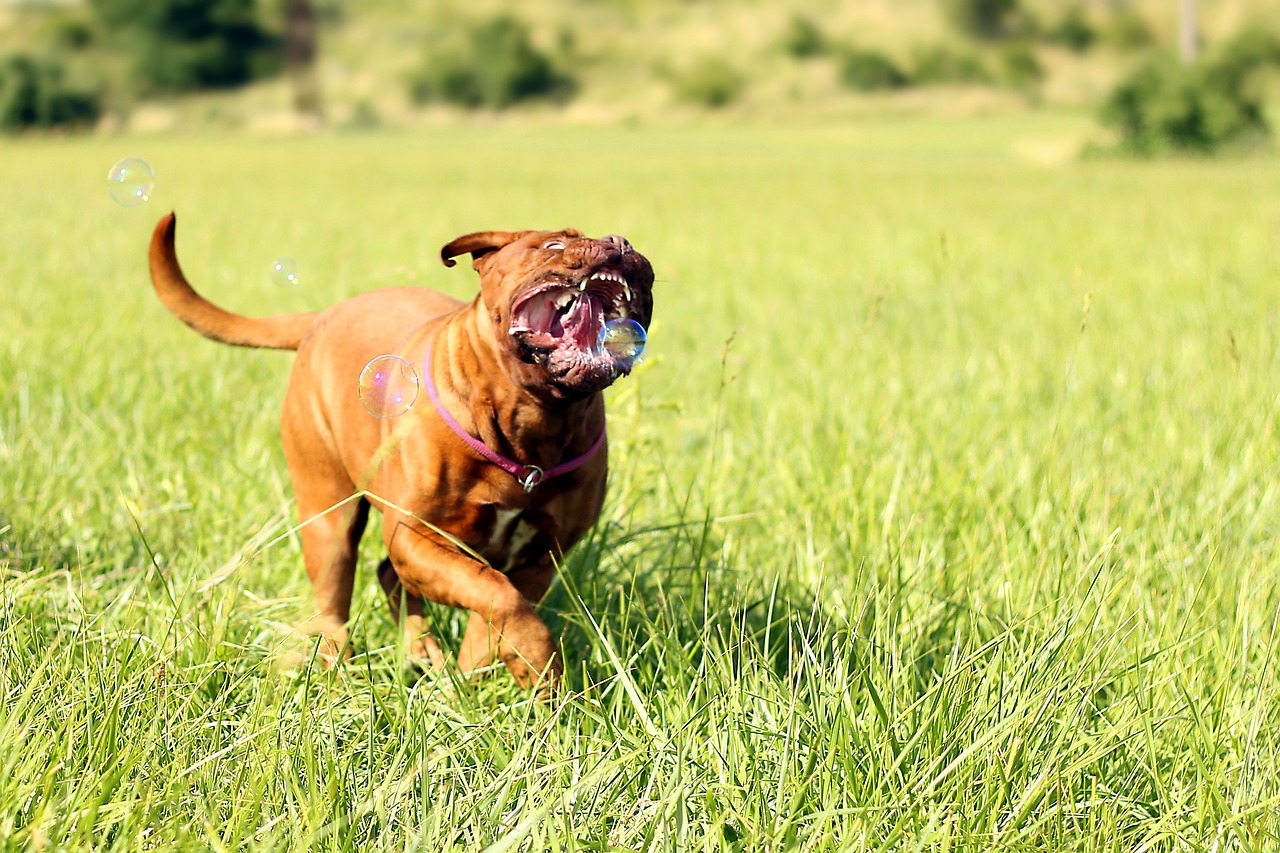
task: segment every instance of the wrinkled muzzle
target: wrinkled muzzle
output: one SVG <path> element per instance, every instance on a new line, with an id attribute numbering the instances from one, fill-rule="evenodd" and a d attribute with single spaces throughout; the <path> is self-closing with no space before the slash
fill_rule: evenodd
<path id="1" fill-rule="evenodd" d="M 607 322 L 629 317 L 647 328 L 650 320 L 652 274 L 645 269 L 625 269 L 620 265 L 600 266 L 576 278 L 552 275 L 526 288 L 513 301 L 509 333 L 517 342 L 526 361 L 541 365 L 548 371 L 550 381 L 568 391 L 587 393 L 603 389 L 631 370 L 633 362 L 616 358 L 600 345 L 601 333 Z"/>

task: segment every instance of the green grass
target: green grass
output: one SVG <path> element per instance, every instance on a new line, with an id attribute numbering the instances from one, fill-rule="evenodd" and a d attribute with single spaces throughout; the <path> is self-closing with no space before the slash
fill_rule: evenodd
<path id="1" fill-rule="evenodd" d="M 4 848 L 652 850 L 1273 850 L 1280 842 L 1278 459 L 1280 160 L 1037 164 L 1014 154 L 1081 133 L 1076 118 L 1045 116 L 994 120 L 869 122 L 850 127 L 626 129 L 444 129 L 421 135 L 276 139 L 7 140 L 0 354 L 0 830 Z M 221 303 L 250 313 L 307 310 L 381 284 L 415 283 L 470 295 L 473 273 L 439 266 L 438 246 L 467 229 L 536 226 L 623 233 L 652 259 L 659 278 L 648 363 L 610 392 L 613 477 L 604 520 L 567 562 L 542 611 L 568 656 L 567 694 L 540 707 L 501 673 L 476 684 L 407 675 L 365 553 L 358 585 L 357 659 L 337 673 L 320 668 L 292 629 L 310 607 L 275 425 L 290 356 L 222 348 L 196 337 L 159 307 L 145 277 L 144 252 L 152 223 L 171 207 L 180 214 L 179 249 L 192 280 Z M 136 210 L 115 207 L 103 186 L 109 165 L 126 155 L 145 156 L 160 173 L 156 199 Z M 266 267 L 280 254 L 298 258 L 302 284 L 287 291 L 270 284 Z M 432 611 L 444 645 L 457 643 L 460 615 Z"/>

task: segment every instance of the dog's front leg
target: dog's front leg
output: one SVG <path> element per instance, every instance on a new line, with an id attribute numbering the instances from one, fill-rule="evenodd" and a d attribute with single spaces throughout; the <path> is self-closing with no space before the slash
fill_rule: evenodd
<path id="1" fill-rule="evenodd" d="M 464 554 L 429 531 L 407 520 L 388 519 L 388 552 L 396 574 L 407 593 L 441 604 L 472 611 L 459 663 L 465 673 L 488 662 L 490 646 L 520 685 L 537 689 L 540 695 L 549 696 L 558 685 L 563 666 L 553 637 L 523 593 L 502 573 Z M 486 652 L 479 656 L 481 637 Z"/>
<path id="2" fill-rule="evenodd" d="M 463 672 L 470 673 L 488 666 L 498 652 L 500 640 L 491 622 L 473 613 L 468 623 L 458 655 L 458 665 Z M 543 564 L 509 572 L 504 575 L 528 602 L 538 602 L 545 596 L 554 575 L 554 566 L 549 559 Z"/>

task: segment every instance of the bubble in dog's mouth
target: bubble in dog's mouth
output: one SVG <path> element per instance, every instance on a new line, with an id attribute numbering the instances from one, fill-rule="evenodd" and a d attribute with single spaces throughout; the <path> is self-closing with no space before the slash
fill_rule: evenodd
<path id="1" fill-rule="evenodd" d="M 607 386 L 620 376 L 630 372 L 633 362 L 617 358 L 598 344 L 606 322 L 632 317 L 632 289 L 624 276 L 616 270 L 604 268 L 591 273 L 576 283 L 555 279 L 539 283 L 518 296 L 513 305 L 509 332 L 521 345 L 527 360 L 544 366 L 555 383 L 580 391 L 593 391 Z"/>

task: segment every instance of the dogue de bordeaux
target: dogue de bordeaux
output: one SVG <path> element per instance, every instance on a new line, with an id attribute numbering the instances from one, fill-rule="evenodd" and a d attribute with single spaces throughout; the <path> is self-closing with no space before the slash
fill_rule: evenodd
<path id="1" fill-rule="evenodd" d="M 648 260 L 617 234 L 593 240 L 574 230 L 483 231 L 459 236 L 440 250 L 445 267 L 467 252 L 480 279 L 480 293 L 469 304 L 421 287 L 392 287 L 358 295 L 320 312 L 251 318 L 226 311 L 200 296 L 184 277 L 175 253 L 176 218 L 170 213 L 155 228 L 149 251 L 151 277 L 161 302 L 177 317 L 207 338 L 233 345 L 297 350 L 282 410 L 282 445 L 297 499 L 306 568 L 314 590 L 322 650 L 331 660 L 348 653 L 348 623 L 359 543 L 371 504 L 384 513 L 385 558 L 378 577 L 413 658 L 440 667 L 445 659 L 423 620 L 423 599 L 471 611 L 456 663 L 467 674 L 500 658 L 520 684 L 550 695 L 564 668 L 555 640 L 533 607 L 550 586 L 556 560 L 579 540 L 598 518 L 605 492 L 607 459 L 603 390 L 631 368 L 595 345 L 603 323 L 626 316 L 647 327 L 651 319 L 653 271 Z M 407 393 L 426 392 L 400 417 L 373 417 L 356 388 L 366 364 L 389 353 L 409 362 Z"/>

